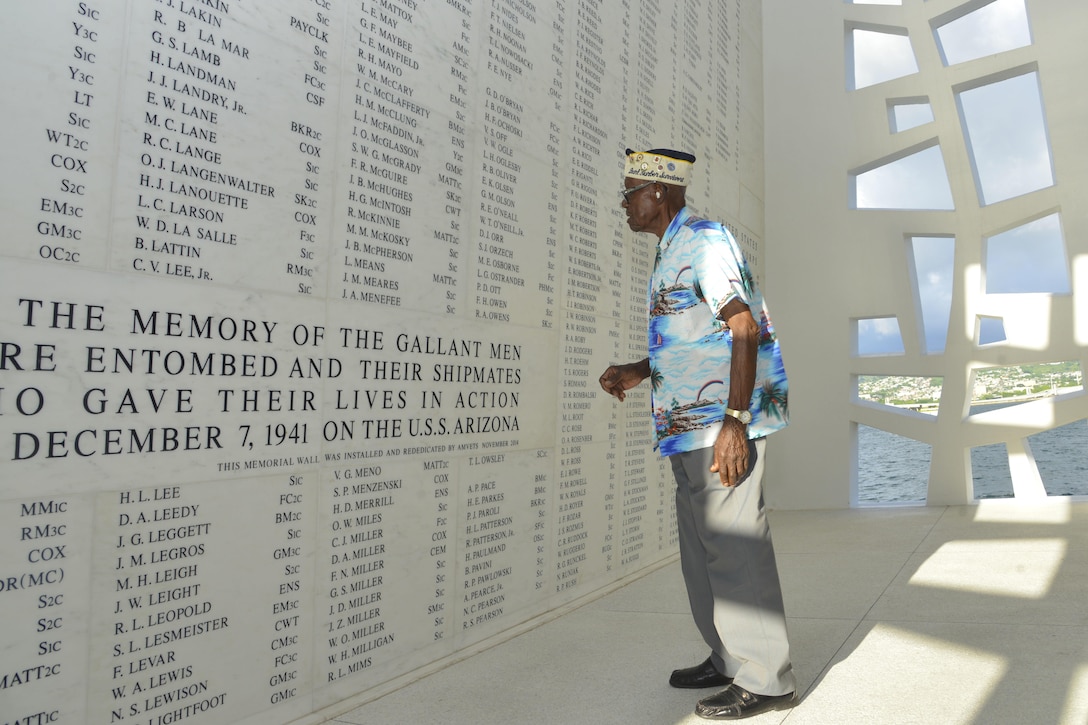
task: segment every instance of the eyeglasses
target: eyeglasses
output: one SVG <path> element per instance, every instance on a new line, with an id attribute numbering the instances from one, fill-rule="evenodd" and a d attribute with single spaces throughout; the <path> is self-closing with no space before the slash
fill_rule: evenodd
<path id="1" fill-rule="evenodd" d="M 623 198 L 623 201 L 629 203 L 630 197 L 632 194 L 640 190 L 658 182 L 654 181 L 649 181 L 637 186 L 621 190 L 620 193 Z"/>

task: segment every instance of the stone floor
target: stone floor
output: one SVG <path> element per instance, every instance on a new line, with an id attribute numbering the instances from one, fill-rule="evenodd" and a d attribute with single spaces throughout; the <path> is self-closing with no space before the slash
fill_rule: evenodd
<path id="1" fill-rule="evenodd" d="M 1061 499 L 1032 504 L 993 500 L 971 507 L 926 507 L 772 512 L 771 520 L 784 590 L 800 699 L 792 710 L 767 713 L 746 721 L 757 724 L 818 725 L 1085 725 L 1088 721 L 1088 504 Z M 698 663 L 707 654 L 690 620 L 676 558 L 607 595 L 329 721 L 343 725 L 507 725 L 511 723 L 690 725 L 705 722 L 692 713 L 701 691 L 671 690 L 665 682 L 672 668 Z"/>

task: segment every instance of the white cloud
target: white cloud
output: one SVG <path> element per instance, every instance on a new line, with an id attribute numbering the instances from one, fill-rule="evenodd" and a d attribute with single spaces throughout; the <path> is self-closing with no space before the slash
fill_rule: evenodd
<path id="1" fill-rule="evenodd" d="M 929 209 L 948 210 L 954 207 L 944 160 L 939 146 L 934 146 L 858 175 L 856 181 L 856 206 L 860 209 Z"/>
<path id="2" fill-rule="evenodd" d="M 853 88 L 862 88 L 917 72 L 918 67 L 910 39 L 905 35 L 857 29 L 853 29 L 852 36 L 854 62 L 853 75 Z"/>
<path id="3" fill-rule="evenodd" d="M 1037 73 L 1033 72 L 961 92 L 957 97 L 961 106 L 969 144 L 982 189 L 983 203 L 990 204 L 1054 185 L 1054 181 L 1046 129 L 1045 115 L 1040 97 Z"/>
<path id="4" fill-rule="evenodd" d="M 902 354 L 904 349 L 898 321 L 894 316 L 886 318 L 876 318 L 858 319 L 857 324 L 858 355 Z"/>
<path id="5" fill-rule="evenodd" d="M 1067 295 L 1070 291 L 1070 282 L 1064 241 L 1058 214 L 1052 214 L 1029 223 L 990 237 L 986 241 L 986 292 L 991 293 L 1019 293 L 1040 292 Z"/>
<path id="6" fill-rule="evenodd" d="M 973 12 L 937 28 L 937 34 L 946 62 L 951 65 L 1032 44 L 1024 0 L 996 0 Z"/>
<path id="7" fill-rule="evenodd" d="M 939 353 L 945 349 L 950 316 L 953 287 L 955 240 L 950 237 L 919 237 L 912 237 L 912 248 L 917 278 L 917 293 L 925 336 L 925 348 L 927 353 Z"/>

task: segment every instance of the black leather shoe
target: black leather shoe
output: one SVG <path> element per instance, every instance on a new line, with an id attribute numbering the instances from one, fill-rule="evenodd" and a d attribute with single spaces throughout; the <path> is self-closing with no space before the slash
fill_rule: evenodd
<path id="1" fill-rule="evenodd" d="M 701 717 L 709 719 L 740 719 L 772 710 L 793 707 L 795 692 L 779 696 L 758 695 L 750 692 L 734 683 L 720 692 L 698 702 L 695 712 Z"/>
<path id="2" fill-rule="evenodd" d="M 725 686 L 731 684 L 733 679 L 717 671 L 710 657 L 704 662 L 695 666 L 673 671 L 670 678 L 669 683 L 673 688 L 694 689 Z"/>

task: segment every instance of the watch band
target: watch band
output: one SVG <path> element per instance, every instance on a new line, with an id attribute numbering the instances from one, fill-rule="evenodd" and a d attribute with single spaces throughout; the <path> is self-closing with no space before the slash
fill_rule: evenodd
<path id="1" fill-rule="evenodd" d="M 746 425 L 750 422 L 752 417 L 750 412 L 747 410 L 738 410 L 727 407 L 724 410 L 725 414 L 737 419 L 742 423 Z"/>

